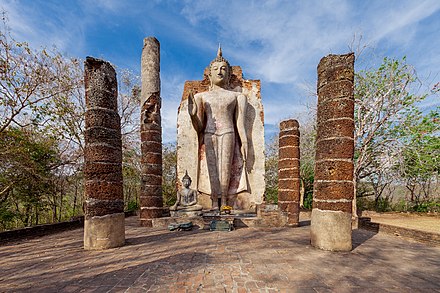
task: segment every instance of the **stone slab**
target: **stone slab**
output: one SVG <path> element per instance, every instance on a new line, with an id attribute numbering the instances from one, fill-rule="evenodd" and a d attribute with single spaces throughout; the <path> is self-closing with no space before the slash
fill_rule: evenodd
<path id="1" fill-rule="evenodd" d="M 237 229 L 230 232 L 212 232 L 204 230 L 176 231 L 139 227 L 137 217 L 126 218 L 126 246 L 102 251 L 84 251 L 82 244 L 83 229 L 72 230 L 29 240 L 20 240 L 0 246 L 0 265 L 2 272 L 0 279 L 0 292 L 218 292 L 440 292 L 440 246 L 430 246 L 386 234 L 363 230 L 353 230 L 353 250 L 349 252 L 334 253 L 313 248 L 310 244 L 310 226 L 295 228 L 259 228 Z"/>

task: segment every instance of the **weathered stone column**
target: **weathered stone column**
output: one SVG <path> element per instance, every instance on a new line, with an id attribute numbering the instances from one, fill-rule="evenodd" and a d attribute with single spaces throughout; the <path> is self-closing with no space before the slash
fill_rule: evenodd
<path id="1" fill-rule="evenodd" d="M 279 176 L 278 191 L 278 205 L 280 210 L 287 213 L 289 226 L 299 226 L 299 210 L 300 188 L 300 159 L 299 140 L 300 136 L 299 129 L 299 124 L 297 120 L 291 119 L 280 122 L 279 145 L 279 153 L 278 172 Z"/>
<path id="2" fill-rule="evenodd" d="M 141 226 L 152 227 L 152 219 L 162 217 L 163 209 L 162 184 L 162 147 L 161 124 L 160 107 L 161 109 L 160 86 L 160 45 L 158 40 L 152 36 L 144 39 L 141 64 L 142 80 L 141 103 L 141 144 L 142 160 L 141 158 L 142 172 L 140 202 L 141 207 L 140 216 Z"/>
<path id="3" fill-rule="evenodd" d="M 318 85 L 317 139 L 316 144 L 314 194 L 313 199 L 313 207 L 311 219 L 311 244 L 321 249 L 335 251 L 348 251 L 352 249 L 352 230 L 351 225 L 352 201 L 354 193 L 353 175 L 354 137 L 354 97 L 353 93 L 354 71 L 354 53 L 343 55 L 332 55 L 322 58 L 318 66 Z"/>
<path id="4" fill-rule="evenodd" d="M 87 109 L 85 115 L 85 148 L 84 152 L 85 164 L 84 168 L 85 184 L 85 199 L 84 249 L 104 249 L 122 246 L 125 241 L 125 226 L 122 173 L 122 150 L 120 118 L 117 111 L 117 82 L 115 69 L 108 62 L 87 56 L 85 63 L 85 96 Z"/>

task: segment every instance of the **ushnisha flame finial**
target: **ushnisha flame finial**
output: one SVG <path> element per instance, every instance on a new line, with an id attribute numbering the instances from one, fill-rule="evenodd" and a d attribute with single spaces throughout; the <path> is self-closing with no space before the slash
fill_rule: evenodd
<path id="1" fill-rule="evenodd" d="M 221 45 L 219 42 L 219 45 L 217 53 L 217 57 L 222 57 L 222 52 Z"/>
<path id="2" fill-rule="evenodd" d="M 210 68 L 214 62 L 223 62 L 227 63 L 227 64 L 230 70 L 231 67 L 229 63 L 222 55 L 222 51 L 220 43 L 219 44 L 219 45 L 216 58 L 212 60 L 209 66 Z"/>
<path id="3" fill-rule="evenodd" d="M 187 179 L 191 181 L 192 181 L 190 175 L 189 177 L 188 173 L 186 169 L 185 174 L 182 179 L 182 183 L 183 181 L 183 180 Z"/>

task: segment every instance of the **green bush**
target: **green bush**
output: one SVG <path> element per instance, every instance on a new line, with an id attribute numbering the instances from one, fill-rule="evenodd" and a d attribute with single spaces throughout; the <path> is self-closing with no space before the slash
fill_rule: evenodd
<path id="1" fill-rule="evenodd" d="M 129 202 L 128 203 L 126 209 L 127 212 L 131 212 L 135 211 L 139 209 L 139 204 L 135 201 L 131 201 Z"/>
<path id="2" fill-rule="evenodd" d="M 265 199 L 266 203 L 271 204 L 277 204 L 278 202 L 278 188 L 277 186 L 275 187 L 266 187 L 265 195 Z"/>
<path id="3" fill-rule="evenodd" d="M 312 209 L 313 197 L 313 191 L 309 191 L 311 192 L 306 192 L 306 194 L 304 196 L 304 201 L 303 205 L 304 209 L 310 210 Z"/>
<path id="4" fill-rule="evenodd" d="M 419 203 L 413 206 L 413 208 L 412 208 L 414 212 L 426 213 L 431 212 L 440 212 L 440 203 L 436 202 L 421 202 L 423 203 Z"/>

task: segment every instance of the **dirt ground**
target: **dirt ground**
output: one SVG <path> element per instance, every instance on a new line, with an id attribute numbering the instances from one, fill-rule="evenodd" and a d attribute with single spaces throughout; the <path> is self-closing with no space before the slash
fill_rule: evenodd
<path id="1" fill-rule="evenodd" d="M 362 211 L 362 217 L 370 217 L 372 222 L 381 223 L 400 227 L 440 234 L 440 214 L 423 214 L 401 213 L 379 213 L 371 211 Z"/>

